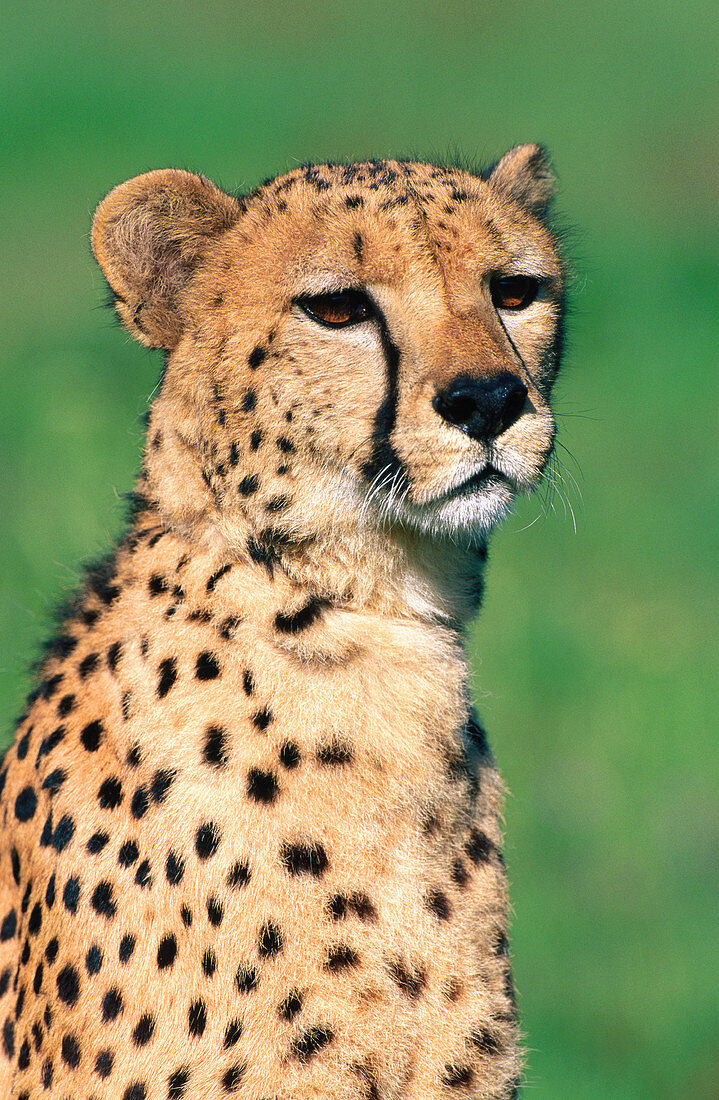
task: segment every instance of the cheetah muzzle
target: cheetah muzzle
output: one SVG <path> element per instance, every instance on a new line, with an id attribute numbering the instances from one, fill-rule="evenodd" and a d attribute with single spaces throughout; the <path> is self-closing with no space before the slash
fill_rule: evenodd
<path id="1" fill-rule="evenodd" d="M 249 1100 L 509 1098 L 520 1088 L 521 1057 L 506 934 L 508 905 L 500 835 L 502 786 L 483 731 L 471 709 L 461 630 L 480 604 L 488 532 L 541 477 L 555 437 L 549 399 L 560 356 L 565 271 L 548 217 L 554 182 L 543 150 L 517 146 L 482 176 L 454 167 L 399 161 L 301 167 L 238 199 L 187 171 L 152 171 L 117 187 L 99 204 L 92 243 L 125 327 L 143 344 L 166 351 L 128 532 L 105 562 L 93 568 L 46 655 L 0 775 L 4 844 L 0 858 L 0 1095 L 135 1100 L 205 1100 L 236 1094 Z"/>

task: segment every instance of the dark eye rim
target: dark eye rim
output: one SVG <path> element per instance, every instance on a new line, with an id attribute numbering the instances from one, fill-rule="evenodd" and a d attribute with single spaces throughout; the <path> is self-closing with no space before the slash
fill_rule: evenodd
<path id="1" fill-rule="evenodd" d="M 344 288 L 334 291 L 328 291 L 313 295 L 302 295 L 295 299 L 295 304 L 316 323 L 324 327 L 332 329 L 344 328 L 358 325 L 370 320 L 376 316 L 376 310 L 370 298 L 362 291 L 356 288 Z M 312 303 L 330 299 L 337 299 L 347 297 L 354 303 L 353 315 L 343 321 L 330 321 L 318 315 L 312 308 Z M 359 311 L 363 311 L 361 315 L 356 315 Z"/>
<path id="2" fill-rule="evenodd" d="M 519 273 L 510 275 L 504 275 L 498 274 L 491 277 L 489 281 L 490 296 L 495 309 L 504 312 L 520 312 L 534 303 L 542 285 L 542 280 L 535 276 Z M 500 287 L 506 290 L 509 283 L 525 283 L 525 293 L 517 296 L 522 298 L 519 304 L 510 306 L 501 304 Z"/>

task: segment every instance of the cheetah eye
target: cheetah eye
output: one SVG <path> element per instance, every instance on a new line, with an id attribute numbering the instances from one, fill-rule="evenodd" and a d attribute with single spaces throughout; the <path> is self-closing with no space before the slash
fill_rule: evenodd
<path id="1" fill-rule="evenodd" d="M 490 280 L 490 291 L 493 304 L 498 311 L 518 311 L 527 308 L 535 299 L 539 290 L 539 281 L 531 276 L 519 275 L 512 276 L 496 276 Z"/>
<path id="2" fill-rule="evenodd" d="M 368 298 L 360 291 L 350 289 L 311 296 L 304 296 L 298 299 L 297 303 L 310 318 L 323 325 L 330 327 L 344 327 L 361 323 L 374 315 L 374 310 Z"/>

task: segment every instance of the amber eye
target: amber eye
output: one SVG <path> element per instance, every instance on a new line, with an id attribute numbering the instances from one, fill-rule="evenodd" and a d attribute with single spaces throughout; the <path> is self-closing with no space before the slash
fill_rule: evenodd
<path id="1" fill-rule="evenodd" d="M 343 327 L 360 323 L 374 316 L 374 310 L 366 295 L 357 290 L 351 289 L 311 296 L 304 296 L 298 299 L 297 303 L 313 320 L 330 327 Z"/>
<path id="2" fill-rule="evenodd" d="M 490 291 L 493 304 L 498 311 L 517 311 L 527 308 L 536 298 L 539 288 L 539 281 L 531 276 L 519 275 L 512 276 L 496 276 L 490 280 Z"/>

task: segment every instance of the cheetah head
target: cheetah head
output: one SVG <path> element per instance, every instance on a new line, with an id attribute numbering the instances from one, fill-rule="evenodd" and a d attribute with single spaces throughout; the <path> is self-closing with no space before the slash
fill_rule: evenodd
<path id="1" fill-rule="evenodd" d="M 143 343 L 168 352 L 162 385 L 151 414 L 145 463 L 146 483 L 161 506 L 179 523 L 207 522 L 233 540 L 249 528 L 299 534 L 321 528 L 384 524 L 439 534 L 482 536 L 506 513 L 517 493 L 537 486 L 552 447 L 554 428 L 548 397 L 559 366 L 564 292 L 563 266 L 547 216 L 554 185 L 545 154 L 537 145 L 516 146 L 484 175 L 422 163 L 386 161 L 304 167 L 266 183 L 246 198 L 230 197 L 204 178 L 177 169 L 148 172 L 115 188 L 97 208 L 92 245 L 125 326 Z"/>

